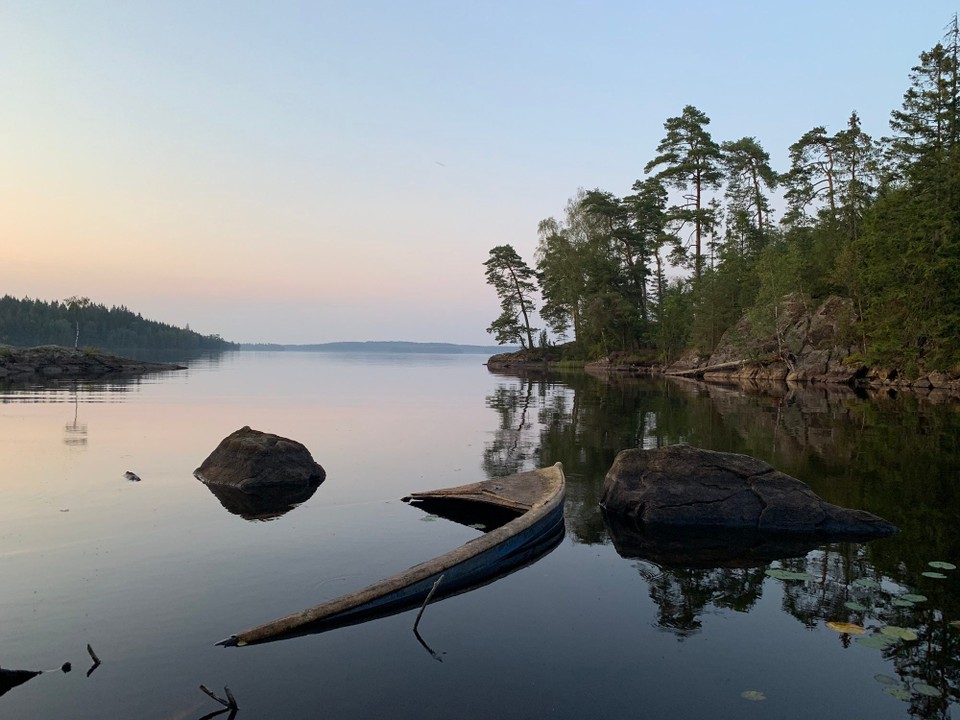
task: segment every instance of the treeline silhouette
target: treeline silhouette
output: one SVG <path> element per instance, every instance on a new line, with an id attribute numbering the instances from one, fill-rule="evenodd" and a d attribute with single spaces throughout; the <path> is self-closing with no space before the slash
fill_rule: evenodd
<path id="1" fill-rule="evenodd" d="M 114 350 L 170 350 L 201 351 L 235 349 L 240 346 L 223 339 L 218 335 L 203 335 L 191 330 L 147 319 L 123 306 L 107 307 L 101 304 L 91 304 L 78 310 L 71 310 L 65 302 L 36 300 L 28 298 L 19 299 L 6 295 L 0 298 L 0 344 L 26 347 L 41 345 L 54 345 L 73 346 L 77 337 L 77 326 L 79 322 L 79 342 L 80 346 Z"/>

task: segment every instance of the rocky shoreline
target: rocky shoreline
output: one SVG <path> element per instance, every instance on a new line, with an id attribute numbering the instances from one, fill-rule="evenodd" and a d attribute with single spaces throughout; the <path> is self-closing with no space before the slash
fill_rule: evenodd
<path id="1" fill-rule="evenodd" d="M 100 379 L 106 377 L 127 377 L 150 373 L 186 369 L 185 366 L 169 363 L 158 363 L 125 358 L 89 349 L 76 349 L 59 346 L 42 346 L 27 348 L 0 345 L 0 381 L 17 382 L 62 378 L 67 379 Z"/>
<path id="2" fill-rule="evenodd" d="M 854 303 L 850 299 L 831 295 L 815 307 L 800 296 L 790 296 L 776 322 L 764 331 L 752 327 L 751 318 L 745 316 L 722 336 L 717 346 L 708 357 L 691 350 L 669 366 L 627 361 L 612 357 L 588 363 L 583 368 L 594 375 L 663 375 L 725 384 L 750 382 L 769 383 L 817 383 L 863 387 L 933 391 L 960 396 L 960 372 L 925 371 L 921 368 L 909 374 L 898 368 L 871 367 L 864 364 Z M 497 371 L 513 370 L 542 371 L 548 368 L 550 360 L 528 358 L 523 351 L 490 357 L 487 368 Z"/>

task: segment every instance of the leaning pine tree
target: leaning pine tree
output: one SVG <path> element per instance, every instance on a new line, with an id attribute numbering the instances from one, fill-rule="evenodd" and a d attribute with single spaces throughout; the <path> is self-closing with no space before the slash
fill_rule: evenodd
<path id="1" fill-rule="evenodd" d="M 494 287 L 500 300 L 502 313 L 487 327 L 487 332 L 493 334 L 500 345 L 518 341 L 523 347 L 533 348 L 533 329 L 530 324 L 530 315 L 534 312 L 535 308 L 531 298 L 536 290 L 534 271 L 530 268 L 510 245 L 501 245 L 490 250 L 490 257 L 484 264 L 487 269 L 485 275 L 488 283 Z"/>

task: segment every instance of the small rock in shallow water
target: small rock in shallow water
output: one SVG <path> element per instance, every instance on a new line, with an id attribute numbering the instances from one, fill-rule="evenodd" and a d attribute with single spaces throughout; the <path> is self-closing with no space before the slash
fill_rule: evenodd
<path id="1" fill-rule="evenodd" d="M 134 482 L 140 482 L 141 478 L 136 474 L 131 471 L 125 471 L 124 477 L 128 480 Z"/>

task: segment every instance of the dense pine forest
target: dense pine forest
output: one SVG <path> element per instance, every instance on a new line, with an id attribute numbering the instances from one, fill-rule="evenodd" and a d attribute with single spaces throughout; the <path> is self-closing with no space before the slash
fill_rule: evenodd
<path id="1" fill-rule="evenodd" d="M 239 347 L 215 335 L 205 336 L 193 331 L 146 319 L 124 307 L 108 307 L 92 303 L 86 298 L 70 298 L 63 302 L 19 299 L 6 295 L 0 299 L 0 344 L 19 346 L 54 345 L 92 347 L 113 351 L 132 350 L 163 350 L 196 351 L 219 350 Z"/>
<path id="2" fill-rule="evenodd" d="M 644 354 L 669 363 L 690 347 L 707 356 L 725 331 L 746 316 L 757 333 L 772 332 L 786 302 L 800 298 L 813 307 L 831 294 L 849 298 L 857 312 L 850 328 L 865 364 L 899 367 L 909 373 L 960 368 L 960 29 L 955 15 L 943 40 L 922 54 L 907 78 L 902 107 L 891 112 L 889 137 L 874 138 L 864 132 L 856 110 L 845 118 L 825 118 L 841 129 L 830 133 L 826 125 L 810 128 L 789 147 L 789 167 L 780 171 L 771 167 L 769 154 L 754 136 L 719 142 L 709 134 L 709 116 L 692 105 L 665 121 L 663 138 L 628 194 L 618 195 L 602 189 L 582 190 L 569 200 L 562 216 L 541 221 L 535 261 L 531 268 L 508 244 L 495 247 L 486 263 L 488 280 L 500 296 L 502 313 L 487 330 L 501 343 L 516 342 L 535 348 L 570 339 L 563 350 L 568 357 L 593 358 L 620 351 Z M 534 328 L 538 314 L 545 328 Z"/>

